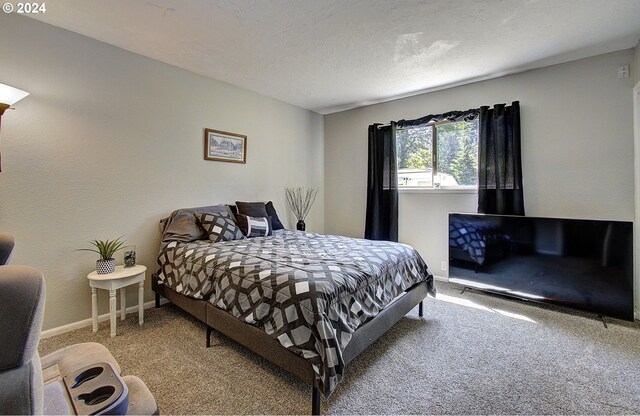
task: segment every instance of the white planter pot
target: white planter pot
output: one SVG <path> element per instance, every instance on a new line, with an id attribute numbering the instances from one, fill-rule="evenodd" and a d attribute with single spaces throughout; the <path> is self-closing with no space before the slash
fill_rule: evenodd
<path id="1" fill-rule="evenodd" d="M 108 260 L 97 260 L 96 263 L 96 270 L 97 274 L 107 274 L 114 273 L 115 271 L 115 259 L 110 259 Z"/>

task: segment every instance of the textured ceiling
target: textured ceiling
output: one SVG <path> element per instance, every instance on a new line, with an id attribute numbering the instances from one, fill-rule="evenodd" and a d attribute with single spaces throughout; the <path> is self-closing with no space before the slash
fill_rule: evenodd
<path id="1" fill-rule="evenodd" d="M 358 0 L 57 0 L 47 3 L 47 13 L 31 17 L 193 72 L 230 83 L 298 106 L 325 114 L 468 82 L 633 47 L 640 36 L 640 0 L 630 0 Z"/>

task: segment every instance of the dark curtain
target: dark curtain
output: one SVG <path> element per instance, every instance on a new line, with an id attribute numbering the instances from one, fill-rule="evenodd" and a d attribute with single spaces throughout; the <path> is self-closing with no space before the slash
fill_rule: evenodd
<path id="1" fill-rule="evenodd" d="M 398 241 L 398 193 L 395 133 L 396 126 L 393 122 L 385 127 L 379 124 L 370 125 L 368 132 L 368 176 L 365 239 L 379 240 Z"/>
<path id="2" fill-rule="evenodd" d="M 525 215 L 524 207 L 521 154 L 521 138 L 519 102 L 515 100 L 510 107 L 500 103 L 491 108 L 484 106 L 480 108 L 479 119 L 479 155 L 478 168 L 479 172 L 478 199 L 478 212 L 488 214 Z"/>

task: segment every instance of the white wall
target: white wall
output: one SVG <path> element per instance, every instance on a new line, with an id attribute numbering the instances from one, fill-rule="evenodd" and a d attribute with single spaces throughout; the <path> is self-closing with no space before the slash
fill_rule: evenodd
<path id="1" fill-rule="evenodd" d="M 637 84 L 640 80 L 640 41 L 639 41 L 634 49 L 634 59 L 633 61 L 631 70 L 634 75 L 634 83 Z"/>
<path id="2" fill-rule="evenodd" d="M 14 233 L 18 239 L 12 263 L 36 266 L 45 273 L 47 289 L 44 329 L 89 318 L 91 313 L 87 273 L 95 268 L 96 255 L 73 250 L 87 245 L 88 240 L 126 235 L 127 241 L 137 244 L 138 260 L 154 272 L 159 240 L 157 221 L 177 208 L 246 200 L 272 200 L 288 226 L 296 224 L 285 203 L 284 186 L 320 186 L 320 193 L 307 222 L 310 231 L 324 231 L 323 197 L 323 116 L 179 69 L 31 19 L 0 13 L 0 81 L 32 93 L 2 117 L 2 172 L 0 176 L 0 229 Z M 247 165 L 203 160 L 203 128 L 214 128 L 248 135 Z M 105 293 L 101 293 L 100 314 L 108 311 Z M 146 299 L 152 299 L 148 277 Z M 136 302 L 134 292 L 128 302 Z"/>
<path id="3" fill-rule="evenodd" d="M 521 105 L 522 142 L 525 207 L 528 216 L 540 216 L 599 219 L 634 220 L 632 78 L 617 79 L 617 65 L 633 62 L 633 50 L 626 50 L 486 81 L 325 116 L 325 232 L 363 237 L 366 203 L 367 156 L 367 126 L 375 122 L 417 118 L 428 114 L 467 109 L 519 100 Z M 401 193 L 399 199 L 399 237 L 401 241 L 414 245 L 425 259 L 434 274 L 447 277 L 447 272 L 441 269 L 440 262 L 447 259 L 447 211 L 476 212 L 477 194 Z"/>

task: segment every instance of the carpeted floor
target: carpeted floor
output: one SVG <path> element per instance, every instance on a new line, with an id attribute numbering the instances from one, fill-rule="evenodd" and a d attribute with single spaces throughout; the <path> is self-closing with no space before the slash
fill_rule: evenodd
<path id="1" fill-rule="evenodd" d="M 415 309 L 348 366 L 344 379 L 330 398 L 322 401 L 321 411 L 325 413 L 354 414 L 640 414 L 640 324 L 612 320 L 606 330 L 597 317 L 470 291 L 460 294 L 458 287 L 438 282 L 439 299 L 428 298 L 425 303 L 425 318 L 419 318 Z M 145 325 L 137 326 L 137 314 L 130 314 L 124 322 L 118 320 L 118 337 L 109 338 L 108 322 L 103 322 L 95 335 L 89 327 L 40 341 L 40 354 L 46 354 L 69 344 L 90 341 L 100 342 L 110 349 L 126 374 L 134 374 L 143 379 L 154 394 L 163 414 L 301 414 L 310 412 L 310 387 L 215 332 L 210 349 L 204 348 L 205 326 L 171 305 L 145 311 Z"/>

